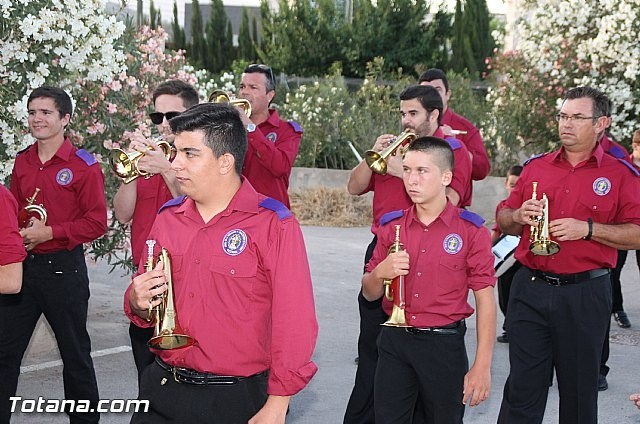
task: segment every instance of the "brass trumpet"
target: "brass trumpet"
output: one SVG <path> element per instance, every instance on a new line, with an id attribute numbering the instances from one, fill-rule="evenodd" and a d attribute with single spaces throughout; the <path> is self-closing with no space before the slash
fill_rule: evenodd
<path id="1" fill-rule="evenodd" d="M 545 192 L 543 194 L 542 199 L 544 203 L 543 210 L 543 214 L 540 216 L 532 218 L 533 224 L 531 225 L 530 232 L 530 243 L 529 250 L 535 255 L 549 256 L 557 253 L 561 249 L 558 243 L 550 239 L 549 230 L 549 202 Z M 537 182 L 532 182 L 533 188 L 532 199 L 537 201 Z"/>
<path id="2" fill-rule="evenodd" d="M 18 216 L 19 226 L 21 228 L 27 228 L 29 225 L 32 217 L 40 220 L 44 225 L 47 220 L 47 212 L 45 208 L 40 204 L 34 204 L 36 198 L 41 189 L 36 188 L 34 193 L 32 197 L 26 199 L 28 204 L 23 210 L 21 210 Z"/>
<path id="3" fill-rule="evenodd" d="M 383 282 L 385 290 L 385 297 L 389 300 L 393 302 L 393 306 L 392 313 L 389 319 L 381 325 L 387 326 L 402 327 L 411 327 L 406 323 L 405 310 L 406 303 L 405 296 L 405 285 L 404 276 L 400 275 L 392 279 L 384 279 Z M 388 254 L 399 252 L 405 250 L 404 246 L 400 241 L 400 225 L 395 225 L 395 242 L 390 248 Z"/>
<path id="4" fill-rule="evenodd" d="M 138 168 L 138 162 L 145 154 L 145 152 L 134 151 L 128 153 L 119 148 L 113 148 L 109 154 L 109 160 L 111 167 L 118 177 L 122 179 L 125 184 L 127 184 L 142 176 L 146 179 L 151 178 L 151 174 Z M 156 139 L 155 141 L 157 145 L 163 152 L 166 159 L 170 160 L 174 148 L 166 141 L 162 139 Z M 150 146 L 147 150 L 151 150 Z"/>
<path id="5" fill-rule="evenodd" d="M 410 129 L 406 129 L 385 149 L 381 152 L 377 152 L 374 150 L 369 150 L 365 152 L 365 160 L 370 169 L 375 173 L 382 175 L 386 175 L 387 171 L 387 164 L 386 162 L 388 157 L 395 154 L 398 148 L 402 146 L 406 142 L 411 143 L 417 138 L 416 134 Z"/>
<path id="6" fill-rule="evenodd" d="M 238 106 L 242 108 L 246 116 L 249 117 L 251 116 L 252 109 L 249 101 L 245 99 L 231 98 L 227 93 L 222 90 L 215 90 L 209 95 L 208 101 L 212 103 L 226 103 L 232 106 Z"/>
<path id="7" fill-rule="evenodd" d="M 160 295 L 161 303 L 155 307 L 149 306 L 149 312 L 148 321 L 155 319 L 154 335 L 148 342 L 148 346 L 152 348 L 163 350 L 179 349 L 193 345 L 196 342 L 194 338 L 186 334 L 179 324 L 174 302 L 174 298 L 170 257 L 167 249 L 162 248 L 158 261 L 163 263 L 163 267 L 167 282 L 167 290 Z M 154 267 L 154 253 L 155 240 L 147 240 L 148 254 L 148 258 L 145 267 L 147 272 L 151 271 Z"/>

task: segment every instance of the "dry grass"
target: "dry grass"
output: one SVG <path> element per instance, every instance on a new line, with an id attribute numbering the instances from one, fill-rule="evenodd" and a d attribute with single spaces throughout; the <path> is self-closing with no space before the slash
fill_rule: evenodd
<path id="1" fill-rule="evenodd" d="M 290 192 L 291 209 L 301 224 L 306 225 L 344 227 L 370 226 L 372 218 L 371 201 L 370 196 L 352 196 L 345 189 L 325 188 L 314 188 L 298 192 Z"/>

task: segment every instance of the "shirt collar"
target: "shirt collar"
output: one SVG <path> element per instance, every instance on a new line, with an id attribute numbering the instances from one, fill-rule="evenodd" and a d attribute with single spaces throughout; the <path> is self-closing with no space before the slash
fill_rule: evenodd
<path id="1" fill-rule="evenodd" d="M 233 211 L 237 211 L 255 214 L 258 213 L 258 207 L 260 196 L 255 190 L 248 180 L 242 177 L 242 183 L 239 189 L 234 195 L 226 209 L 218 215 L 227 216 Z M 198 211 L 194 201 L 188 197 L 186 200 L 177 208 L 176 213 L 184 213 L 185 216 L 196 221 L 203 221 Z"/>
<path id="2" fill-rule="evenodd" d="M 279 117 L 278 113 L 276 109 L 269 109 L 269 116 L 267 120 L 264 122 L 268 122 L 271 125 L 275 127 L 279 127 L 280 123 L 282 122 Z"/>
<path id="3" fill-rule="evenodd" d="M 439 216 L 434 220 L 432 224 L 439 220 L 447 227 L 450 227 L 453 219 L 459 209 L 454 206 L 447 200 L 446 206 Z M 421 222 L 417 216 L 416 211 L 416 206 L 414 203 L 407 211 L 407 221 L 412 222 L 414 221 L 423 227 L 426 227 L 424 223 Z"/>
<path id="4" fill-rule="evenodd" d="M 592 157 L 596 161 L 596 165 L 600 168 L 602 160 L 603 159 L 604 151 L 599 141 L 595 148 L 586 162 L 592 161 Z M 550 154 L 549 157 L 551 161 L 558 162 L 566 162 L 565 154 L 565 150 L 564 146 L 558 150 Z"/>
<path id="5" fill-rule="evenodd" d="M 54 157 L 57 157 L 66 162 L 68 162 L 70 157 L 73 152 L 74 148 L 69 139 L 70 138 L 65 138 L 63 142 L 54 155 Z M 31 151 L 35 157 L 37 157 L 39 148 L 38 142 L 33 144 L 33 148 Z"/>
<path id="6" fill-rule="evenodd" d="M 440 138 L 444 140 L 446 137 L 444 133 L 440 127 L 438 127 L 434 133 L 433 136 L 434 137 Z"/>

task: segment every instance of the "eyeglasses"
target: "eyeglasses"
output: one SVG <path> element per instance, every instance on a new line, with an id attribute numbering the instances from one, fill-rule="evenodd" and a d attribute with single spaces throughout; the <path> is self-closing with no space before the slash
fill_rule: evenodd
<path id="1" fill-rule="evenodd" d="M 165 117 L 166 117 L 167 121 L 181 114 L 181 112 L 172 111 L 165 113 L 157 112 L 153 112 L 149 114 L 149 118 L 150 118 L 153 124 L 158 125 L 162 124 Z"/>
<path id="2" fill-rule="evenodd" d="M 558 122 L 565 122 L 569 121 L 570 122 L 576 121 L 577 122 L 583 121 L 592 120 L 594 121 L 598 119 L 603 116 L 590 116 L 572 115 L 568 115 L 559 113 L 555 117 Z"/>
<path id="3" fill-rule="evenodd" d="M 266 65 L 262 64 L 250 64 L 245 68 L 244 73 L 253 73 L 257 72 L 265 74 L 269 78 L 269 82 L 271 82 L 275 87 L 275 77 L 272 68 Z"/>

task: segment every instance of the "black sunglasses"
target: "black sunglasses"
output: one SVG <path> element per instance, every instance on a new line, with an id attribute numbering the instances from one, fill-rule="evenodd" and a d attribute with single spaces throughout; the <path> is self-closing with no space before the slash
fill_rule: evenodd
<path id="1" fill-rule="evenodd" d="M 274 85 L 275 85 L 275 77 L 272 68 L 266 65 L 262 64 L 250 64 L 245 68 L 244 73 L 252 73 L 259 72 L 264 74 L 268 77 L 270 82 Z"/>
<path id="2" fill-rule="evenodd" d="M 163 121 L 166 116 L 167 121 L 181 114 L 181 112 L 171 111 L 166 113 L 156 112 L 149 113 L 149 117 L 151 120 L 153 124 L 158 125 L 162 124 Z"/>

